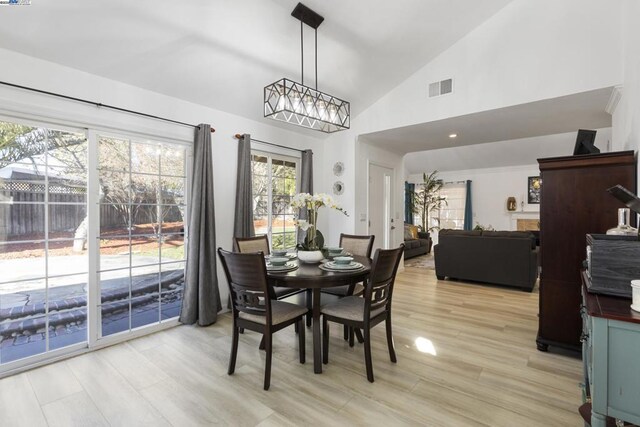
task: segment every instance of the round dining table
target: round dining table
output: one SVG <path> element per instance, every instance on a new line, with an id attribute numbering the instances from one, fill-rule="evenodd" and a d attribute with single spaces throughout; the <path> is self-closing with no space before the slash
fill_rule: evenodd
<path id="1" fill-rule="evenodd" d="M 298 268 L 292 271 L 287 272 L 267 271 L 271 286 L 282 286 L 291 288 L 308 289 L 311 294 L 311 301 L 313 345 L 314 373 L 322 373 L 322 356 L 320 323 L 321 289 L 346 285 L 361 282 L 367 278 L 371 270 L 371 261 L 368 257 L 354 256 L 354 261 L 361 263 L 364 268 L 353 271 L 328 271 L 320 268 L 321 263 L 304 263 L 297 260 Z"/>

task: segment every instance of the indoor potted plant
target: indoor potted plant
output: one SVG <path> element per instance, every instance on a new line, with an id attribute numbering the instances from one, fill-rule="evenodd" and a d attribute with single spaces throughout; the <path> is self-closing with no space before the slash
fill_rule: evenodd
<path id="1" fill-rule="evenodd" d="M 438 171 L 435 171 L 430 174 L 423 173 L 423 183 L 416 184 L 416 188 L 413 193 L 414 198 L 413 207 L 414 213 L 419 214 L 422 222 L 419 226 L 421 227 L 424 238 L 429 238 L 429 232 L 439 229 L 438 225 L 429 226 L 430 217 L 432 212 L 439 210 L 443 205 L 446 206 L 447 204 L 446 198 L 439 193 L 444 184 L 442 179 L 437 178 Z"/>
<path id="2" fill-rule="evenodd" d="M 328 194 L 319 194 L 299 193 L 294 196 L 291 201 L 291 205 L 294 209 L 298 209 L 298 217 L 301 210 L 306 210 L 307 216 L 307 220 L 297 219 L 296 224 L 305 237 L 297 246 L 299 260 L 303 262 L 320 262 L 324 257 L 322 250 L 324 246 L 324 238 L 321 232 L 317 228 L 318 210 L 325 206 L 348 215 Z"/>

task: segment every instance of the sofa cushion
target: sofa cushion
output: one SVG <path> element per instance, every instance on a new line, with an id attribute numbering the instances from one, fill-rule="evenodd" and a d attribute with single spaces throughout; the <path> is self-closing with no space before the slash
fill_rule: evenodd
<path id="1" fill-rule="evenodd" d="M 536 241 L 535 237 L 531 232 L 525 231 L 483 231 L 482 236 L 485 237 L 489 237 L 512 238 L 528 238 L 532 240 L 532 249 L 535 249 L 536 245 Z"/>
<path id="2" fill-rule="evenodd" d="M 447 229 L 443 229 L 439 231 L 439 236 L 481 236 L 482 234 L 482 230 L 461 230 Z"/>
<path id="3" fill-rule="evenodd" d="M 412 239 L 410 240 L 405 240 L 404 245 L 405 243 L 405 249 L 412 249 L 420 247 L 421 245 L 420 243 L 421 241 L 417 239 Z"/>

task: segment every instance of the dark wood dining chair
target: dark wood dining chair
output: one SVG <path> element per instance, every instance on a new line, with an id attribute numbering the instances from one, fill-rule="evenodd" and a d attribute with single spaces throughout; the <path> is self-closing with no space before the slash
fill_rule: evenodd
<path id="1" fill-rule="evenodd" d="M 323 321 L 323 363 L 328 363 L 329 341 L 329 322 L 339 323 L 352 328 L 362 329 L 364 333 L 364 349 L 367 378 L 370 382 L 374 382 L 373 369 L 371 355 L 371 329 L 378 324 L 385 320 L 387 341 L 390 359 L 393 363 L 397 362 L 392 333 L 391 318 L 391 310 L 393 289 L 398 266 L 404 250 L 404 243 L 399 248 L 386 250 L 378 249 L 375 254 L 370 275 L 365 284 L 363 298 L 356 296 L 347 296 L 333 303 L 325 305 L 321 309 Z"/>
<path id="2" fill-rule="evenodd" d="M 233 242 L 234 252 L 245 253 L 251 253 L 262 252 L 266 255 L 270 255 L 270 251 L 268 238 L 265 234 L 260 236 L 245 238 L 234 237 Z M 271 288 L 272 290 L 272 297 L 275 299 L 282 299 L 301 292 L 304 291 L 301 289 L 275 286 Z"/>
<path id="3" fill-rule="evenodd" d="M 268 291 L 267 274 L 264 257 L 261 252 L 244 254 L 229 252 L 219 248 L 218 252 L 227 280 L 232 303 L 233 325 L 233 331 L 231 352 L 228 370 L 229 375 L 234 374 L 237 354 L 240 329 L 249 330 L 263 334 L 266 353 L 264 383 L 264 389 L 268 391 L 270 384 L 271 365 L 272 355 L 272 334 L 292 324 L 298 324 L 298 335 L 299 355 L 300 363 L 305 363 L 305 339 L 304 316 L 307 312 L 307 308 L 298 305 L 271 299 Z"/>
<path id="4" fill-rule="evenodd" d="M 375 236 L 371 235 L 350 235 L 342 233 L 340 235 L 339 246 L 343 248 L 344 251 L 354 255 L 366 257 L 370 260 Z M 364 288 L 362 284 L 358 283 L 351 283 L 353 284 L 322 289 L 321 292 L 342 297 L 361 294 Z"/>
<path id="5" fill-rule="evenodd" d="M 344 251 L 357 256 L 362 256 L 371 259 L 371 256 L 375 235 L 352 235 L 341 233 L 340 236 L 339 245 Z M 321 292 L 328 294 L 334 295 L 340 298 L 353 295 L 362 295 L 364 288 L 363 283 L 352 283 L 347 285 L 322 289 Z M 345 325 L 344 330 L 344 339 L 349 341 L 349 345 L 353 347 L 354 343 L 354 330 Z M 359 330 L 355 330 L 355 334 L 359 342 L 363 342 L 363 337 Z"/>

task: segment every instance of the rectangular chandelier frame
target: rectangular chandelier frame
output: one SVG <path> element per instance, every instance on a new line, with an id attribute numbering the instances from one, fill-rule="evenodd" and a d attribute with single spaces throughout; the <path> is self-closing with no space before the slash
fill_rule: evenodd
<path id="1" fill-rule="evenodd" d="M 284 78 L 264 87 L 264 117 L 298 125 L 327 133 L 332 133 L 350 128 L 350 103 L 297 82 Z"/>

